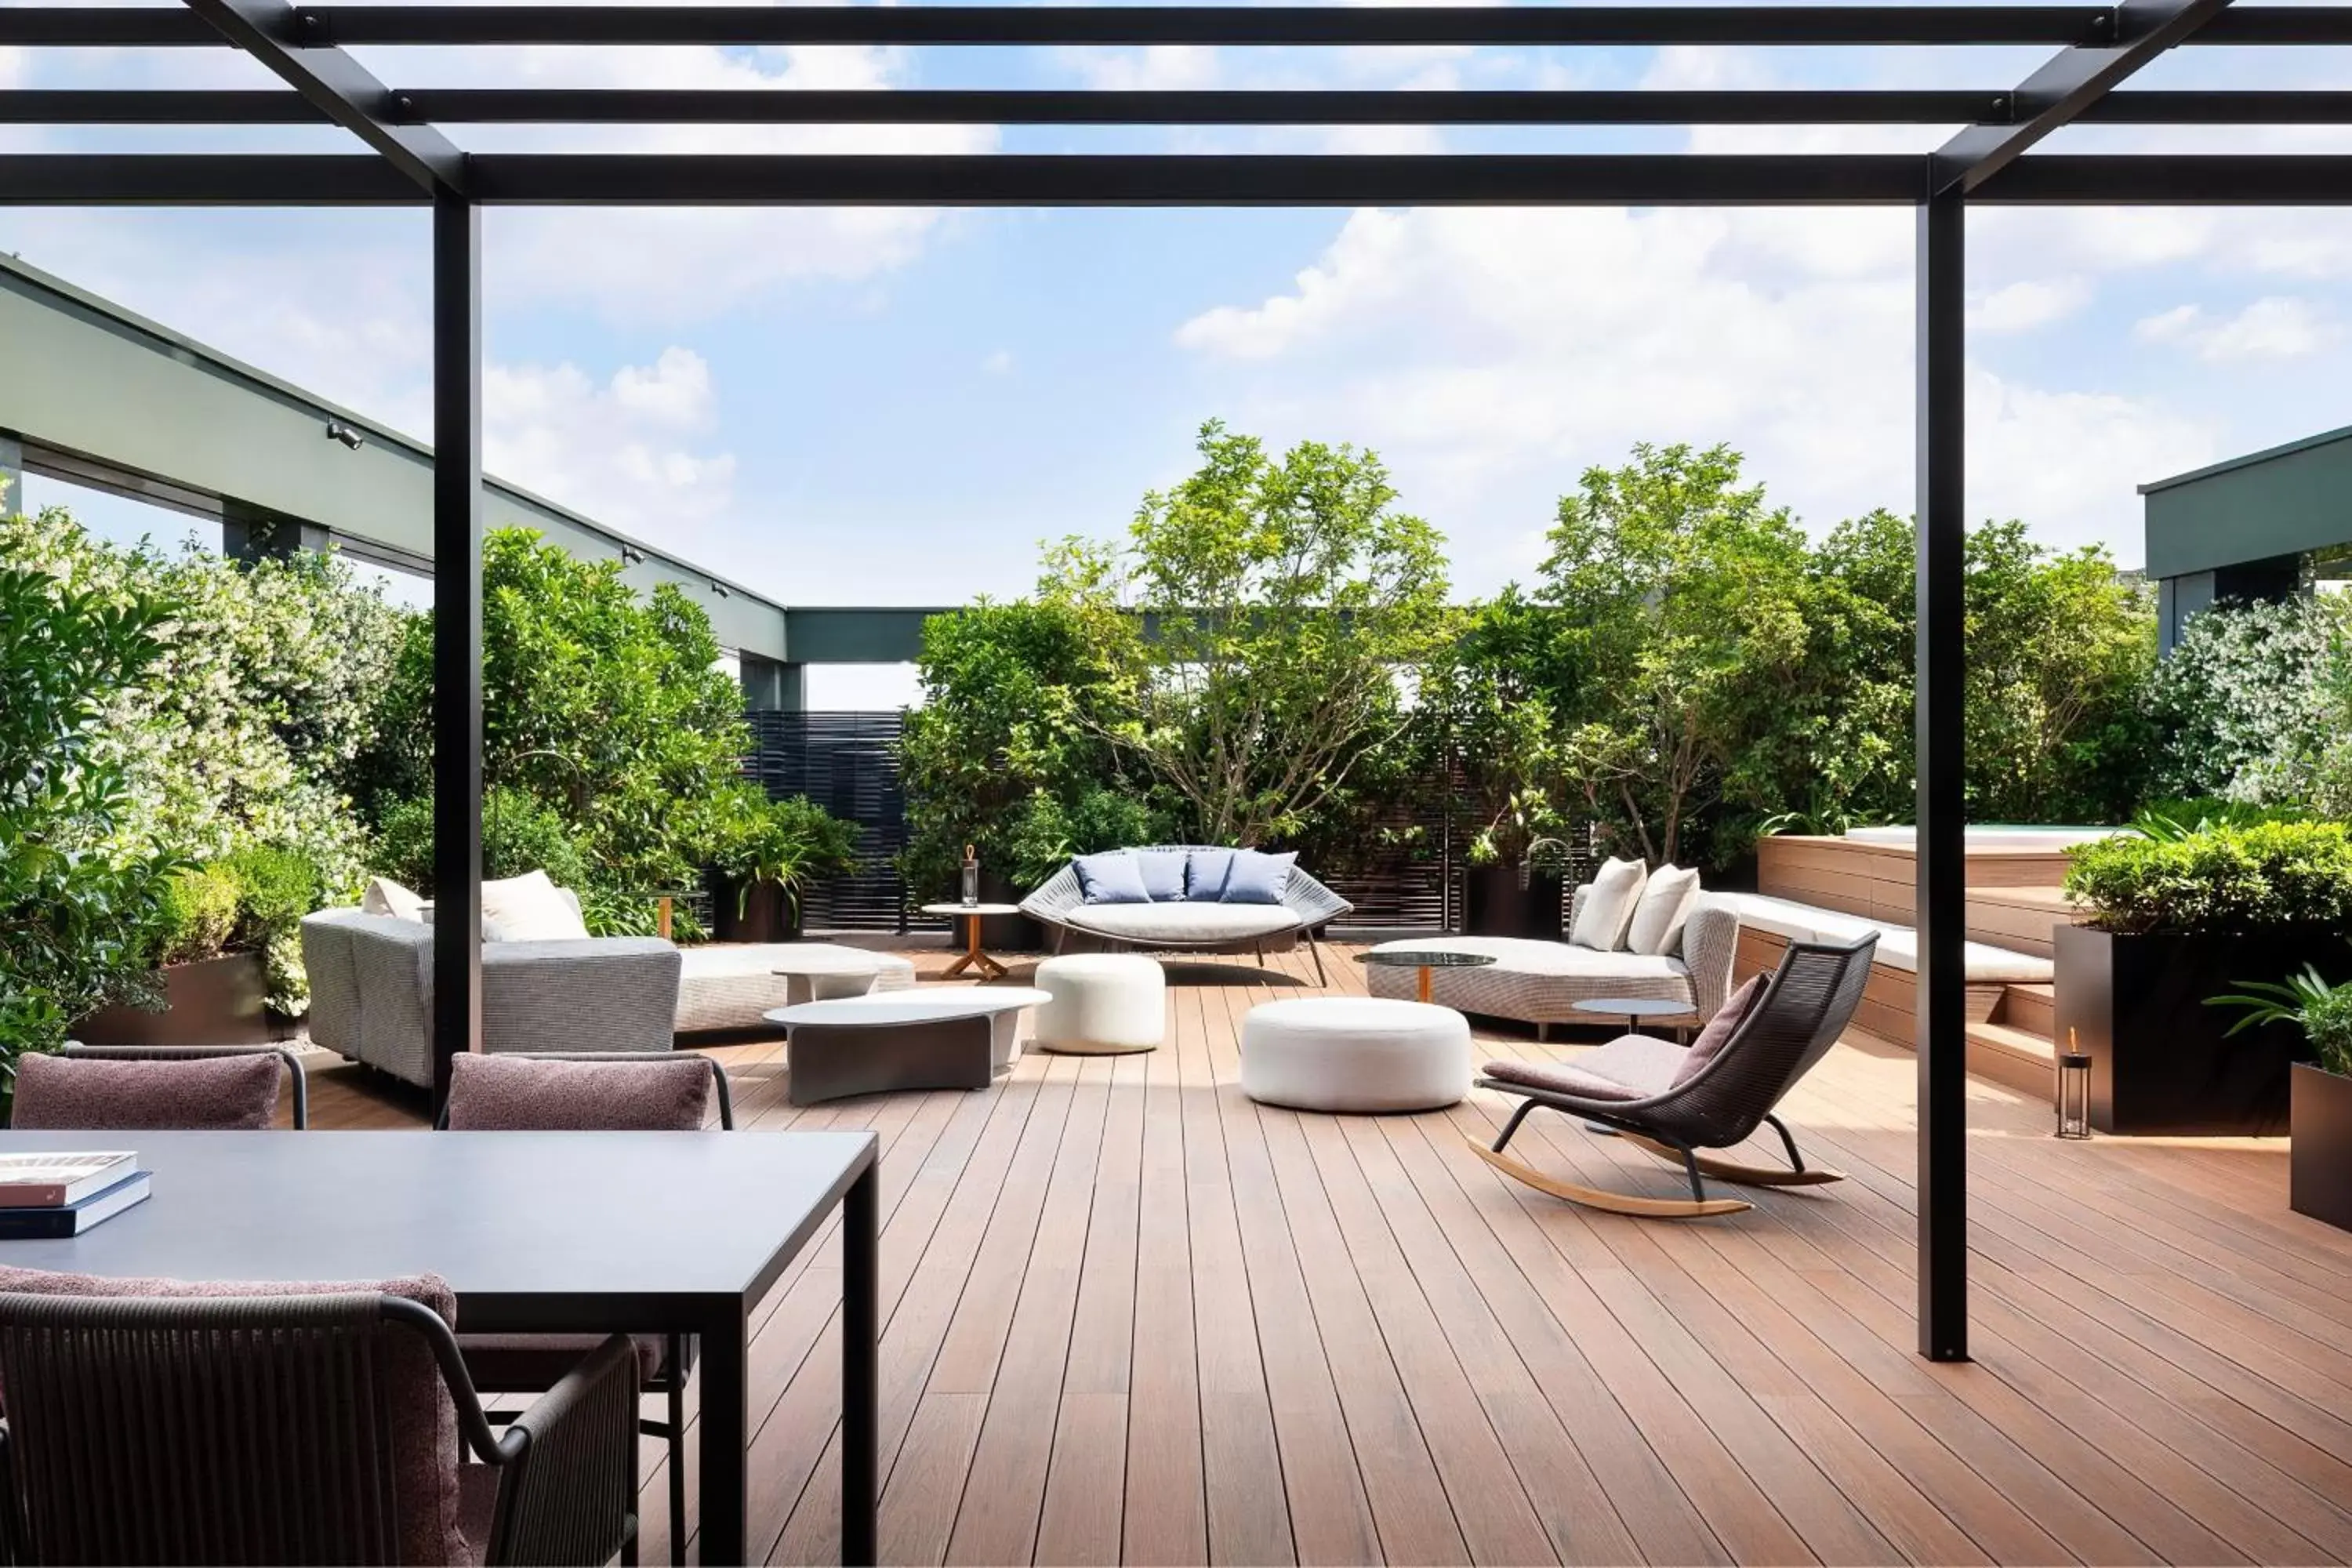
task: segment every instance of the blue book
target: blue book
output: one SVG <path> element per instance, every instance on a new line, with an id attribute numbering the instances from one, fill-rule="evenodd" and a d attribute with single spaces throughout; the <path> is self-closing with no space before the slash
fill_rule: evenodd
<path id="1" fill-rule="evenodd" d="M 0 1209 L 0 1240 L 68 1237 L 81 1234 L 145 1200 L 150 1194 L 150 1173 L 141 1170 L 75 1203 L 58 1207 Z"/>

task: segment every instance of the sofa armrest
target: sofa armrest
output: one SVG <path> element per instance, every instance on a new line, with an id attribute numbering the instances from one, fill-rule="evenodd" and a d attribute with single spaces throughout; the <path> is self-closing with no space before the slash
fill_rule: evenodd
<path id="1" fill-rule="evenodd" d="M 1591 884 L 1580 884 L 1572 889 L 1566 924 L 1563 929 L 1562 937 L 1564 941 L 1573 941 L 1572 935 L 1591 892 Z"/>
<path id="2" fill-rule="evenodd" d="M 671 1047 L 681 967 L 679 950 L 661 939 L 631 937 L 485 943 L 482 950 L 482 1048 L 486 1051 L 665 1051 Z"/>
<path id="3" fill-rule="evenodd" d="M 1710 1018 L 1721 1008 L 1729 991 L 1741 924 L 1735 909 L 1704 896 L 1685 922 L 1681 951 L 1693 992 L 1695 1010 L 1702 1019 Z"/>
<path id="4" fill-rule="evenodd" d="M 1284 889 L 1283 902 L 1297 918 L 1302 929 L 1312 931 L 1339 917 L 1352 911 L 1353 905 L 1314 877 L 1294 864 Z"/>
<path id="5" fill-rule="evenodd" d="M 1074 866 L 1066 865 L 1054 877 L 1022 900 L 1019 907 L 1024 914 L 1045 924 L 1064 925 L 1069 914 L 1084 903 L 1083 890 Z"/>

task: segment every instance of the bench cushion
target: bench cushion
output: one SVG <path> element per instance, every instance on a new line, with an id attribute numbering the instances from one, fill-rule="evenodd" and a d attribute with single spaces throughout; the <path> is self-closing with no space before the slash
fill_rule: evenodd
<path id="1" fill-rule="evenodd" d="M 1880 934 L 1874 963 L 1899 971 L 1916 972 L 1917 940 L 1914 929 L 1760 894 L 1731 893 L 1717 896 L 1736 910 L 1742 925 L 1794 941 L 1846 942 L 1874 930 Z M 1965 944 L 1966 981 L 1973 984 L 2049 983 L 2054 976 L 2054 966 L 2049 959 L 1981 943 Z"/>
<path id="2" fill-rule="evenodd" d="M 1122 905 L 1086 905 L 1071 911 L 1066 918 L 1071 928 L 1119 941 L 1146 944 L 1160 942 L 1188 945 L 1237 942 L 1293 931 L 1298 928 L 1298 916 L 1279 904 L 1231 904 L 1189 902 Z"/>

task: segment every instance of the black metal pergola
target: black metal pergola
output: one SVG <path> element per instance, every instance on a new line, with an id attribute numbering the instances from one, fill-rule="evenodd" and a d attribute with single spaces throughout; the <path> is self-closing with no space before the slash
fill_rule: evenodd
<path id="1" fill-rule="evenodd" d="M 2352 156 L 2279 153 L 2062 155 L 2032 149 L 2067 124 L 2250 126 L 2352 124 L 2352 92 L 2131 90 L 2121 84 L 2169 49 L 2352 45 L 2352 6 L 2229 5 L 2228 0 L 2128 0 L 2125 5 L 289 5 L 283 0 L 191 0 L 145 8 L 44 6 L 0 10 L 0 46 L 240 47 L 285 81 L 282 90 L 0 90 L 0 123 L 169 125 L 336 124 L 366 144 L 362 154 L 0 154 L 0 204 L 108 205 L 431 205 L 433 225 L 437 924 L 434 1027 L 441 1068 L 478 1037 L 480 898 L 480 209 L 493 205 L 1903 205 L 1916 210 L 1918 1315 L 1920 1352 L 1937 1361 L 1967 1357 L 1963 826 L 1964 240 L 1970 205 L 2342 205 L 2352 202 Z M 1964 90 L 1580 91 L 590 90 L 387 87 L 348 51 L 364 46 L 1668 46 L 2044 45 L 2053 55 L 2021 83 Z M 466 153 L 441 126 L 513 122 L 594 124 L 1003 123 L 1113 126 L 1200 125 L 1958 124 L 1965 127 L 1927 154 L 688 154 Z"/>

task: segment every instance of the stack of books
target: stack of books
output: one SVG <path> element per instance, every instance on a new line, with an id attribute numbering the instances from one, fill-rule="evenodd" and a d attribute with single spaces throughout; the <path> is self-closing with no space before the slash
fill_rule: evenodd
<path id="1" fill-rule="evenodd" d="M 147 1199 L 151 1174 L 136 1168 L 136 1154 L 127 1152 L 0 1153 L 0 1239 L 69 1237 L 82 1233 Z"/>

